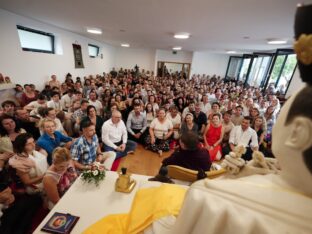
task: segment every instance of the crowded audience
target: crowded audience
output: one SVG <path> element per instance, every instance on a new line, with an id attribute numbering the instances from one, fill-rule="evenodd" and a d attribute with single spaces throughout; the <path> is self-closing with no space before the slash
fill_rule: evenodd
<path id="1" fill-rule="evenodd" d="M 195 75 L 189 79 L 174 74 L 163 77 L 156 77 L 153 73 L 140 71 L 135 73 L 133 69 L 123 69 L 99 75 L 73 79 L 68 73 L 64 82 L 54 74 L 40 93 L 33 84 L 16 85 L 16 100 L 3 100 L 0 115 L 0 172 L 13 177 L 5 184 L 13 183 L 18 184 L 25 190 L 26 198 L 35 204 L 39 198 L 50 209 L 56 204 L 74 181 L 81 171 L 88 170 L 95 161 L 103 163 L 106 170 L 110 170 L 115 160 L 133 153 L 139 144 L 146 150 L 150 150 L 163 159 L 163 165 L 173 164 L 196 170 L 209 171 L 212 162 L 221 160 L 238 145 L 244 145 L 247 150 L 243 158 L 250 161 L 252 152 L 258 150 L 271 157 L 271 132 L 281 106 L 277 97 L 271 92 L 252 87 L 245 87 L 240 83 L 226 81 L 217 76 Z M 22 210 L 27 209 L 29 205 L 14 201 L 15 191 L 3 185 L 0 192 L 0 203 L 7 205 L 12 204 Z M 163 153 L 172 150 L 172 155 L 166 159 L 162 157 Z"/>

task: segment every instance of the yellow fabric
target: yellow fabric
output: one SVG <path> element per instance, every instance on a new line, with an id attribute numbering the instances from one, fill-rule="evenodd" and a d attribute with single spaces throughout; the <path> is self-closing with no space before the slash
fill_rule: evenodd
<path id="1" fill-rule="evenodd" d="M 141 232 L 149 226 L 154 221 L 166 216 L 173 215 L 177 216 L 179 212 L 183 202 L 186 190 L 183 188 L 176 185 L 164 184 L 159 187 L 153 188 L 149 188 L 138 190 L 134 198 L 131 209 L 129 214 L 124 214 L 110 215 L 100 220 L 85 230 L 83 234 L 95 234 L 99 233 L 104 234 L 115 234 L 119 233 L 136 234 Z"/>

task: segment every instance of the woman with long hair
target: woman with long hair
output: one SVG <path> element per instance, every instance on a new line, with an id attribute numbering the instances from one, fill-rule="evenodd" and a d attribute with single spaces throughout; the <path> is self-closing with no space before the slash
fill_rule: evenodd
<path id="1" fill-rule="evenodd" d="M 43 176 L 46 171 L 48 167 L 47 160 L 46 156 L 35 150 L 35 141 L 31 134 L 27 133 L 23 133 L 16 137 L 14 144 L 14 151 L 16 154 L 9 159 L 9 165 L 16 170 L 16 173 L 26 188 L 27 193 L 31 194 L 43 191 L 43 187 L 42 182 Z"/>
<path id="2" fill-rule="evenodd" d="M 8 156 L 8 153 L 13 153 L 13 144 L 17 136 L 21 134 L 26 132 L 25 130 L 19 127 L 15 120 L 15 118 L 9 115 L 2 115 L 0 119 L 0 163 L 2 162 L 1 160 L 7 161 L 5 160 L 9 159 L 4 156 Z M 7 154 L 3 155 L 1 155 L 5 153 Z"/>
<path id="3" fill-rule="evenodd" d="M 264 144 L 264 138 L 266 134 L 266 132 L 264 128 L 263 129 L 264 118 L 260 116 L 259 116 L 257 117 L 256 117 L 252 125 L 252 127 L 256 132 L 258 137 L 259 151 L 263 152 L 264 154 L 264 147 L 263 142 Z"/>
<path id="4" fill-rule="evenodd" d="M 187 113 L 185 118 L 181 126 L 180 132 L 181 134 L 182 135 L 188 132 L 192 132 L 196 134 L 198 134 L 198 127 L 196 123 L 194 123 L 194 117 L 192 113 Z"/>
<path id="5" fill-rule="evenodd" d="M 21 96 L 20 103 L 22 107 L 25 106 L 31 102 L 37 100 L 37 95 L 35 91 L 31 88 L 31 85 L 27 84 L 25 84 L 24 87 L 24 91 L 22 95 Z"/>
<path id="6" fill-rule="evenodd" d="M 206 127 L 204 134 L 204 139 L 205 147 L 209 152 L 210 157 L 211 161 L 220 160 L 222 156 L 222 150 L 221 145 L 224 133 L 224 130 L 222 126 L 220 114 L 216 113 L 212 115 L 212 119 L 210 122 Z"/>
<path id="7" fill-rule="evenodd" d="M 147 121 L 147 126 L 149 129 L 150 125 L 154 119 L 155 117 L 155 113 L 153 107 L 154 106 L 150 103 L 147 103 L 146 107 L 145 108 L 146 115 Z"/>
<path id="8" fill-rule="evenodd" d="M 274 123 L 275 125 L 276 120 L 276 116 L 274 107 L 271 104 L 267 109 L 265 113 L 264 112 L 264 117 L 266 121 L 267 125 L 267 131 L 266 140 L 267 142 L 271 142 L 271 136 Z"/>
<path id="9" fill-rule="evenodd" d="M 68 149 L 60 147 L 57 147 L 52 154 L 52 165 L 48 169 L 45 174 L 43 178 L 43 182 L 44 190 L 46 193 L 48 201 L 48 209 L 52 209 L 53 207 L 60 199 L 70 187 L 73 183 L 77 177 L 77 174 L 75 170 L 74 165 L 71 159 L 70 153 Z"/>

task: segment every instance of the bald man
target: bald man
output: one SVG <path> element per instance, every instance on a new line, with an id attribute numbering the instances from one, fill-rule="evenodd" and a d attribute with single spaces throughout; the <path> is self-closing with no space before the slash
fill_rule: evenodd
<path id="1" fill-rule="evenodd" d="M 133 153 L 136 148 L 137 144 L 134 141 L 128 140 L 127 130 L 125 125 L 121 118 L 122 117 L 120 112 L 118 111 L 114 111 L 111 118 L 105 122 L 104 123 L 102 127 L 102 140 L 104 144 L 104 151 L 115 151 L 116 153 L 116 158 L 120 158 L 125 156 L 130 153 Z"/>

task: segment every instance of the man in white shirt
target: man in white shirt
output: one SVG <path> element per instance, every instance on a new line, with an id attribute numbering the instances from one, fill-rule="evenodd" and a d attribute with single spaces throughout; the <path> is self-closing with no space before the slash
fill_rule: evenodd
<path id="1" fill-rule="evenodd" d="M 46 96 L 42 94 L 39 94 L 38 97 L 39 98 L 35 101 L 30 102 L 30 103 L 23 108 L 27 110 L 28 111 L 30 111 L 30 114 L 33 115 L 38 115 L 38 108 L 41 107 L 47 107 L 47 105 Z"/>
<path id="2" fill-rule="evenodd" d="M 243 116 L 248 116 L 250 115 L 250 111 L 253 107 L 254 103 L 252 98 L 248 98 L 246 101 L 246 102 L 243 106 Z"/>
<path id="3" fill-rule="evenodd" d="M 258 150 L 258 140 L 257 133 L 250 127 L 251 119 L 250 117 L 246 116 L 245 116 L 240 126 L 235 126 L 230 133 L 229 144 L 231 151 L 234 151 L 235 146 L 241 145 L 245 147 L 246 147 L 247 150 L 246 153 L 241 157 L 245 160 L 251 160 L 252 152 Z"/>
<path id="4" fill-rule="evenodd" d="M 205 113 L 209 113 L 207 112 L 211 110 L 211 104 L 209 102 L 208 97 L 205 93 L 202 97 L 202 102 L 200 104 L 201 111 Z"/>
<path id="5" fill-rule="evenodd" d="M 47 102 L 47 107 L 50 108 L 51 108 L 55 109 L 56 112 L 62 111 L 62 106 L 60 100 L 60 94 L 57 92 L 53 92 L 51 95 L 51 100 Z"/>
<path id="6" fill-rule="evenodd" d="M 73 96 L 74 90 L 72 89 L 68 89 L 67 94 L 66 94 L 62 96 L 61 101 L 62 108 L 64 111 L 68 111 L 71 106 L 72 106 L 74 99 L 74 94 Z"/>
<path id="7" fill-rule="evenodd" d="M 186 116 L 186 114 L 191 113 L 195 111 L 195 102 L 190 102 L 188 107 L 185 107 L 182 114 L 182 119 L 184 120 Z"/>
<path id="8" fill-rule="evenodd" d="M 98 100 L 97 99 L 97 93 L 95 91 L 91 91 L 89 95 L 89 104 L 94 106 L 96 109 L 97 115 L 101 116 L 102 115 L 103 107 L 102 103 Z"/>
<path id="9" fill-rule="evenodd" d="M 104 123 L 102 127 L 102 140 L 104 144 L 104 150 L 105 152 L 110 151 L 115 151 L 116 153 L 116 158 L 124 157 L 125 156 L 129 153 L 133 153 L 137 146 L 137 145 L 134 141 L 128 140 L 128 136 L 126 127 L 124 123 L 121 119 L 121 113 L 118 111 L 114 111 L 111 118 L 105 122 Z"/>

